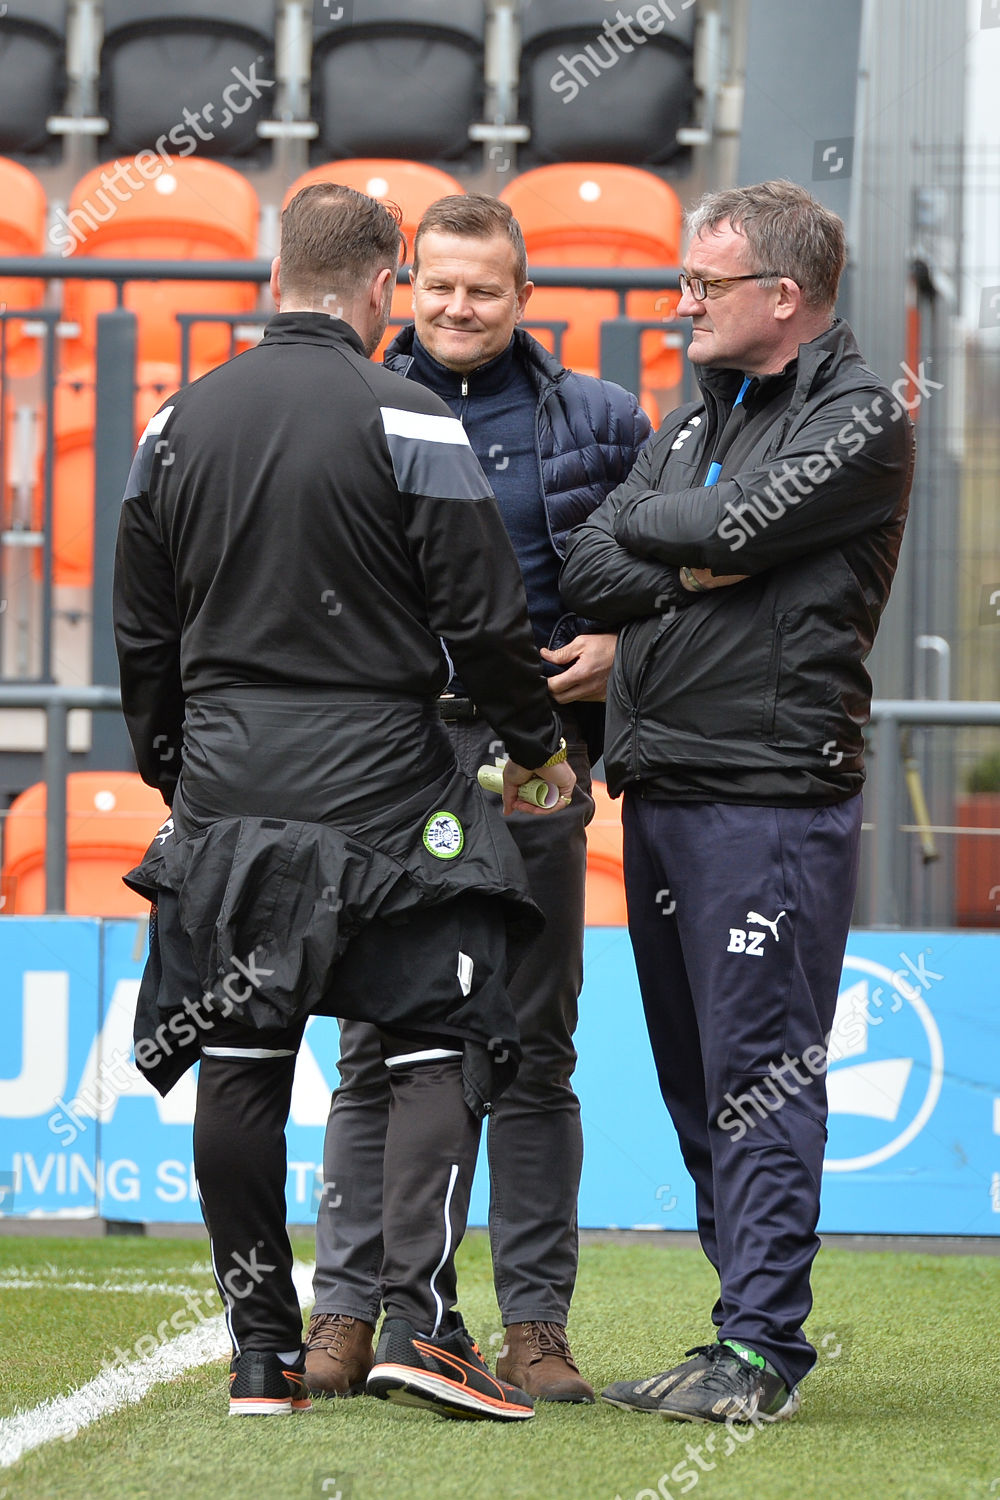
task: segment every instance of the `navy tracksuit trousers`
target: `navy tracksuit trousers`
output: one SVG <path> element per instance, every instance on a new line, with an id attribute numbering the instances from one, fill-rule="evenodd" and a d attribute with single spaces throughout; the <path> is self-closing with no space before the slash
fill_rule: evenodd
<path id="1" fill-rule="evenodd" d="M 684 1160 L 695 1181 L 699 1236 L 706 1254 L 720 1275 L 720 1296 L 712 1315 L 720 1338 L 737 1338 L 766 1356 L 791 1388 L 809 1371 L 816 1355 L 801 1328 L 811 1306 L 810 1268 L 819 1244 L 816 1232 L 826 1132 L 825 1042 L 832 1027 L 857 878 L 862 797 L 829 806 L 785 808 L 651 800 L 630 789 L 624 794 L 625 872 L 630 931 L 660 1088 L 680 1139 Z"/>

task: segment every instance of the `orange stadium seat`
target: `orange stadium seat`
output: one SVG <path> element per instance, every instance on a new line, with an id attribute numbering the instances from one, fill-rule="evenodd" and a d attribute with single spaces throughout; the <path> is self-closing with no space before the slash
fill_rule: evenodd
<path id="1" fill-rule="evenodd" d="M 106 258 L 168 259 L 181 261 L 250 259 L 256 254 L 259 208 L 256 192 L 244 175 L 223 164 L 191 157 L 166 164 L 151 151 L 95 168 L 77 183 L 62 221 L 49 233 L 73 254 Z M 139 315 L 139 360 L 180 361 L 181 339 L 178 312 L 238 313 L 254 310 L 258 293 L 254 283 L 170 282 L 134 282 L 125 287 L 124 306 Z M 63 305 L 66 320 L 80 325 L 80 335 L 68 352 L 69 359 L 91 355 L 96 343 L 95 316 L 116 306 L 115 289 L 107 283 L 67 280 Z M 192 364 L 204 369 L 229 357 L 229 329 L 219 324 L 194 328 L 191 341 Z"/>
<path id="2" fill-rule="evenodd" d="M 286 191 L 283 207 L 303 188 L 318 182 L 329 181 L 348 186 L 375 198 L 392 202 L 399 206 L 403 214 L 401 227 L 407 238 L 407 257 L 412 258 L 413 240 L 418 223 L 427 207 L 439 198 L 466 192 L 458 180 L 441 169 L 419 162 L 402 159 L 370 157 L 335 160 L 316 166 L 298 178 Z"/>
<path id="3" fill-rule="evenodd" d="M 95 469 L 93 444 L 96 408 L 94 367 L 87 365 L 62 375 L 55 388 L 54 413 L 55 454 L 52 507 L 53 583 L 88 587 L 92 584 Z M 146 361 L 138 364 L 135 404 L 136 442 L 150 417 L 179 386 L 179 371 L 176 365 Z M 36 525 L 41 523 L 40 483 L 36 505 Z"/>
<path id="4" fill-rule="evenodd" d="M 67 869 L 66 912 L 72 915 L 127 916 L 147 914 L 149 904 L 122 884 L 121 875 L 137 864 L 168 812 L 158 792 L 144 784 L 136 773 L 98 771 L 71 773 L 67 779 Z M 3 912 L 21 915 L 45 912 L 45 830 L 46 786 L 38 782 L 15 799 L 6 817 L 4 831 L 3 889 L 7 898 Z"/>
<path id="5" fill-rule="evenodd" d="M 530 268 L 543 265 L 605 267 L 677 266 L 680 262 L 682 207 L 673 189 L 650 173 L 637 168 L 599 163 L 575 163 L 539 167 L 516 178 L 500 193 L 523 227 Z M 619 316 L 616 292 L 537 288 L 528 307 L 531 317 L 569 321 L 563 347 L 564 361 L 578 370 L 597 374 L 599 363 L 599 332 L 601 321 Z M 682 376 L 680 351 L 667 345 L 665 335 L 653 330 L 642 336 L 642 384 L 656 391 L 676 386 Z M 626 301 L 629 316 L 663 321 L 672 317 L 679 293 L 631 292 Z"/>
<path id="6" fill-rule="evenodd" d="M 594 780 L 592 794 L 596 804 L 594 816 L 587 828 L 587 866 L 585 908 L 585 921 L 588 926 L 625 926 L 627 922 L 623 869 L 623 832 L 621 818 L 621 804 L 612 800 L 604 783 Z"/>
<path id="7" fill-rule="evenodd" d="M 42 254 L 46 212 L 45 192 L 37 177 L 22 164 L 0 157 L 0 256 L 34 256 Z M 8 371 L 14 375 L 30 374 L 37 368 L 40 356 L 39 340 L 24 335 L 22 323 L 15 318 L 4 322 Z M 3 277 L 0 281 L 0 307 L 15 309 L 33 309 L 42 305 L 45 289 L 43 281 Z"/>
<path id="8" fill-rule="evenodd" d="M 403 212 L 401 227 L 407 241 L 407 256 L 411 261 L 417 226 L 427 207 L 440 198 L 466 192 L 463 186 L 449 174 L 435 167 L 403 159 L 356 158 L 330 162 L 316 167 L 297 179 L 286 192 L 283 207 L 301 189 L 317 182 L 330 181 L 351 187 L 372 197 L 395 203 Z M 411 290 L 405 285 L 398 285 L 394 294 L 392 316 L 394 320 L 409 321 L 412 315 Z M 372 358 L 380 359 L 385 347 L 395 335 L 398 326 L 394 322 Z"/>

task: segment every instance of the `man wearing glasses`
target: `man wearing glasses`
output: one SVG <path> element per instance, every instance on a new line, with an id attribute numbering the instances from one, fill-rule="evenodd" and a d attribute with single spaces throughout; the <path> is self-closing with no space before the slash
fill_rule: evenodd
<path id="1" fill-rule="evenodd" d="M 624 792 L 625 868 L 630 930 L 659 1082 L 695 1183 L 700 1242 L 720 1277 L 713 1342 L 689 1350 L 686 1361 L 644 1380 L 616 1382 L 603 1393 L 612 1404 L 680 1420 L 759 1423 L 792 1416 L 816 1353 L 805 1337 L 826 1131 L 825 1070 L 856 883 L 863 774 L 863 733 L 872 687 L 864 666 L 896 567 L 912 469 L 912 429 L 899 402 L 864 364 L 851 330 L 833 311 L 846 253 L 843 223 L 796 185 L 778 181 L 709 195 L 695 208 L 678 312 L 693 319 L 689 357 L 697 369 L 702 399 L 673 412 L 629 476 L 570 538 L 560 586 L 569 606 L 622 627 L 609 687 L 605 760 L 611 792 Z"/>

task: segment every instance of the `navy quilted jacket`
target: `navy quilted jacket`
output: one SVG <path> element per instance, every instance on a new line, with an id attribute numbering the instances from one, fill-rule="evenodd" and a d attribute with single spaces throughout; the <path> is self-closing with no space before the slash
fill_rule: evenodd
<path id="1" fill-rule="evenodd" d="M 522 329 L 514 330 L 515 349 L 527 369 L 537 391 L 537 449 L 548 522 L 554 548 L 563 558 L 568 531 L 583 523 L 614 487 L 624 481 L 650 436 L 652 426 L 633 395 L 616 384 L 567 370 L 535 339 Z M 407 324 L 386 351 L 385 365 L 406 377 L 413 362 L 414 326 Z"/>

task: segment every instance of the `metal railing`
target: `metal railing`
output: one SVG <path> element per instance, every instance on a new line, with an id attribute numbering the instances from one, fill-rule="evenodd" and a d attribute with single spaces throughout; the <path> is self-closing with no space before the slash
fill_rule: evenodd
<path id="1" fill-rule="evenodd" d="M 127 282 L 152 280 L 268 283 L 272 261 L 265 259 L 196 261 L 115 259 L 81 256 L 0 257 L 0 276 L 50 281 L 79 280 L 111 282 L 115 287 L 118 307 L 124 306 L 124 290 Z M 618 310 L 614 328 L 602 333 L 601 374 L 639 395 L 641 391 L 640 326 L 627 316 L 627 295 L 636 291 L 679 292 L 679 267 L 578 267 L 543 265 L 531 266 L 531 281 L 540 288 L 611 291 L 617 294 Z M 665 332 L 687 330 L 687 323 L 678 323 L 666 316 L 662 325 Z M 396 281 L 408 284 L 410 265 L 400 266 Z M 645 328 L 661 326 L 647 320 Z"/>
<path id="2" fill-rule="evenodd" d="M 155 280 L 188 281 L 254 281 L 262 284 L 269 281 L 272 262 L 268 259 L 184 261 L 168 259 L 103 258 L 84 256 L 0 257 L 0 277 L 52 280 L 77 279 L 112 281 L 121 288 L 129 281 Z M 531 279 L 538 286 L 618 291 L 622 300 L 632 290 L 679 290 L 679 267 L 581 267 L 538 265 L 531 268 Z M 400 283 L 408 283 L 410 266 L 400 267 L 397 279 Z"/>
<path id="3" fill-rule="evenodd" d="M 46 789 L 45 887 L 47 912 L 57 914 L 64 913 L 66 902 L 67 826 L 67 777 L 69 769 L 68 714 L 71 709 L 104 710 L 122 710 L 119 688 L 95 686 L 63 687 L 52 685 L 0 685 L 0 709 L 44 709 L 46 716 L 46 733 L 43 772 Z"/>
<path id="4" fill-rule="evenodd" d="M 904 770 L 899 733 L 904 726 L 1000 727 L 1000 702 L 957 700 L 915 700 L 875 699 L 872 704 L 869 736 L 872 752 L 870 764 L 875 816 L 873 834 L 870 925 L 880 927 L 898 926 L 896 891 L 895 839 L 900 829 L 891 812 L 897 807 Z"/>
<path id="5" fill-rule="evenodd" d="M 902 726 L 1000 726 L 1000 702 L 891 700 L 873 701 L 869 731 L 874 809 L 872 856 L 872 892 L 870 926 L 896 927 L 895 849 L 902 827 L 893 815 L 904 771 L 899 739 Z M 44 763 L 46 802 L 45 888 L 47 912 L 57 913 L 65 911 L 67 836 L 68 712 L 73 709 L 121 710 L 121 700 L 118 688 L 0 685 L 0 709 L 43 709 L 46 714 L 46 741 Z"/>

